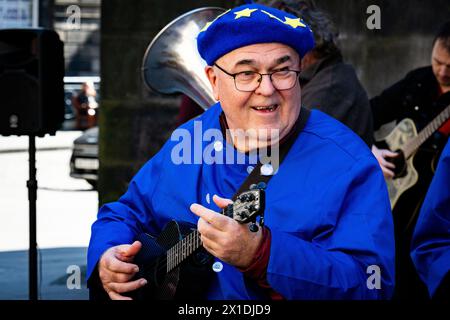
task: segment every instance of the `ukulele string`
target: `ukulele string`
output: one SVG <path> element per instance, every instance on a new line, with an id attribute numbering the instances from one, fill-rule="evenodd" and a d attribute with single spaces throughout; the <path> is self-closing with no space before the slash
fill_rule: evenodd
<path id="1" fill-rule="evenodd" d="M 175 246 L 176 246 L 183 241 L 190 241 L 194 240 L 196 242 L 200 239 L 195 239 L 185 240 L 192 234 L 198 234 L 194 237 L 200 237 L 198 230 L 195 230 L 189 234 L 174 246 L 167 250 L 163 258 L 159 260 L 159 267 L 156 268 L 158 273 L 165 269 L 166 273 L 170 272 L 187 258 L 202 245 L 201 239 L 199 242 L 199 246 L 184 257 L 183 251 L 188 253 L 191 247 L 191 242 L 187 245 L 182 246 L 182 247 L 177 249 L 177 254 L 171 256 L 175 258 L 176 262 L 172 265 L 170 270 L 167 270 L 167 266 L 168 254 L 169 250 L 174 250 Z M 240 210 L 246 203 L 234 203 L 234 211 Z M 224 208 L 220 214 L 225 215 L 226 208 Z M 181 256 L 181 259 L 178 258 Z"/>

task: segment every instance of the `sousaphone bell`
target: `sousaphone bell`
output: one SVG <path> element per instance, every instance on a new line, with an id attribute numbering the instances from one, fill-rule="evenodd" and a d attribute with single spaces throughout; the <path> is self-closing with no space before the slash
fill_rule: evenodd
<path id="1" fill-rule="evenodd" d="M 216 102 L 213 96 L 211 87 L 204 71 L 206 63 L 200 56 L 197 49 L 197 37 L 201 29 L 209 22 L 225 11 L 225 9 L 216 7 L 206 7 L 190 11 L 180 16 L 168 24 L 157 34 L 148 47 L 143 59 L 142 70 L 142 77 L 147 88 L 162 94 L 184 93 L 192 99 L 205 110 Z"/>

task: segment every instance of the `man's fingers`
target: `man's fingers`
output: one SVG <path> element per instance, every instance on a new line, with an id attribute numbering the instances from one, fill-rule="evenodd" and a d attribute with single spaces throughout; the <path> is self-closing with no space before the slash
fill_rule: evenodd
<path id="1" fill-rule="evenodd" d="M 202 246 L 212 255 L 217 257 L 217 254 L 215 249 L 217 249 L 217 247 L 216 243 L 203 236 L 201 236 Z"/>
<path id="2" fill-rule="evenodd" d="M 190 206 L 190 210 L 195 214 L 209 223 L 219 230 L 223 230 L 224 226 L 228 223 L 230 218 L 213 211 L 198 204 L 195 203 Z"/>
<path id="3" fill-rule="evenodd" d="M 136 290 L 143 286 L 147 284 L 147 280 L 143 278 L 140 278 L 140 279 L 128 282 L 122 283 L 112 282 L 108 284 L 108 288 L 113 292 L 120 293 L 124 293 Z"/>
<path id="4" fill-rule="evenodd" d="M 391 150 L 383 149 L 382 152 L 383 157 L 397 157 L 398 155 L 398 153 L 390 151 Z"/>
<path id="5" fill-rule="evenodd" d="M 135 241 L 130 245 L 123 245 L 118 247 L 118 252 L 125 258 L 134 258 L 134 256 L 138 253 L 142 246 L 142 245 L 139 241 Z"/>
<path id="6" fill-rule="evenodd" d="M 393 178 L 395 174 L 394 173 L 394 172 L 384 167 L 382 167 L 383 175 L 384 173 L 385 178 L 389 178 L 389 179 Z"/>
<path id="7" fill-rule="evenodd" d="M 117 259 L 113 259 L 108 263 L 107 267 L 110 271 L 115 272 L 129 274 L 133 274 L 139 271 L 139 267 L 135 264 L 122 261 Z"/>
<path id="8" fill-rule="evenodd" d="M 384 167 L 385 165 L 385 167 L 390 169 L 394 169 L 396 168 L 395 164 L 389 161 L 385 161 Z"/>
<path id="9" fill-rule="evenodd" d="M 135 273 L 130 274 L 128 273 L 111 272 L 110 278 L 110 282 L 124 283 L 129 281 L 134 277 Z"/>
<path id="10" fill-rule="evenodd" d="M 218 195 L 214 195 L 213 198 L 214 203 L 220 208 L 222 209 L 228 206 L 228 205 L 233 203 L 233 201 L 232 200 L 220 197 Z"/>
<path id="11" fill-rule="evenodd" d="M 219 238 L 219 234 L 223 232 L 219 230 L 210 225 L 209 223 L 202 218 L 200 218 L 197 225 L 198 232 L 203 236 L 201 237 L 205 237 L 213 241 L 215 241 Z"/>
<path id="12" fill-rule="evenodd" d="M 381 159 L 380 163 L 381 165 L 382 166 L 389 169 L 395 169 L 395 164 L 391 162 L 384 159 Z"/>

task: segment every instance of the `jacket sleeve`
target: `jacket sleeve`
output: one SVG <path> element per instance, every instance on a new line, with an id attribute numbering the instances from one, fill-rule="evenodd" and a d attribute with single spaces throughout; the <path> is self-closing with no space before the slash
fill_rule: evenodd
<path id="1" fill-rule="evenodd" d="M 411 257 L 420 277 L 427 286 L 430 296 L 433 296 L 446 275 L 450 270 L 450 163 L 450 141 L 444 150 L 435 174 L 424 201 L 413 235 Z"/>
<path id="2" fill-rule="evenodd" d="M 373 160 L 363 159 L 353 164 L 352 168 L 329 185 L 322 195 L 322 206 L 317 208 L 317 218 L 324 222 L 312 239 L 304 240 L 300 234 L 283 232 L 272 226 L 271 252 L 267 273 L 268 281 L 272 288 L 288 299 L 386 299 L 391 297 L 394 284 L 394 238 L 393 225 L 386 185 L 380 170 Z M 301 204 L 297 215 L 301 216 Z"/>
<path id="3" fill-rule="evenodd" d="M 153 215 L 152 198 L 154 193 L 163 168 L 164 153 L 164 148 L 143 166 L 130 183 L 127 192 L 117 201 L 103 205 L 98 212 L 97 219 L 93 224 L 91 228 L 91 236 L 87 256 L 87 279 L 90 278 L 102 254 L 111 247 L 123 244 L 129 244 L 133 242 L 136 235 L 143 232 L 155 233 L 157 230 L 144 230 L 144 226 L 151 228 L 153 224 Z"/>

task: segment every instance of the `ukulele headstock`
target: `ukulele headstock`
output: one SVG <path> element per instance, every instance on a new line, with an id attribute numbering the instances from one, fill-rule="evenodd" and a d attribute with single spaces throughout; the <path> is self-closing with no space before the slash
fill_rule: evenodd
<path id="1" fill-rule="evenodd" d="M 234 203 L 229 205 L 224 211 L 224 214 L 232 218 L 240 223 L 247 223 L 255 220 L 257 216 L 263 214 L 264 210 L 265 202 L 265 195 L 264 190 L 260 189 L 254 189 L 252 190 L 246 191 L 240 194 L 239 195 Z"/>

